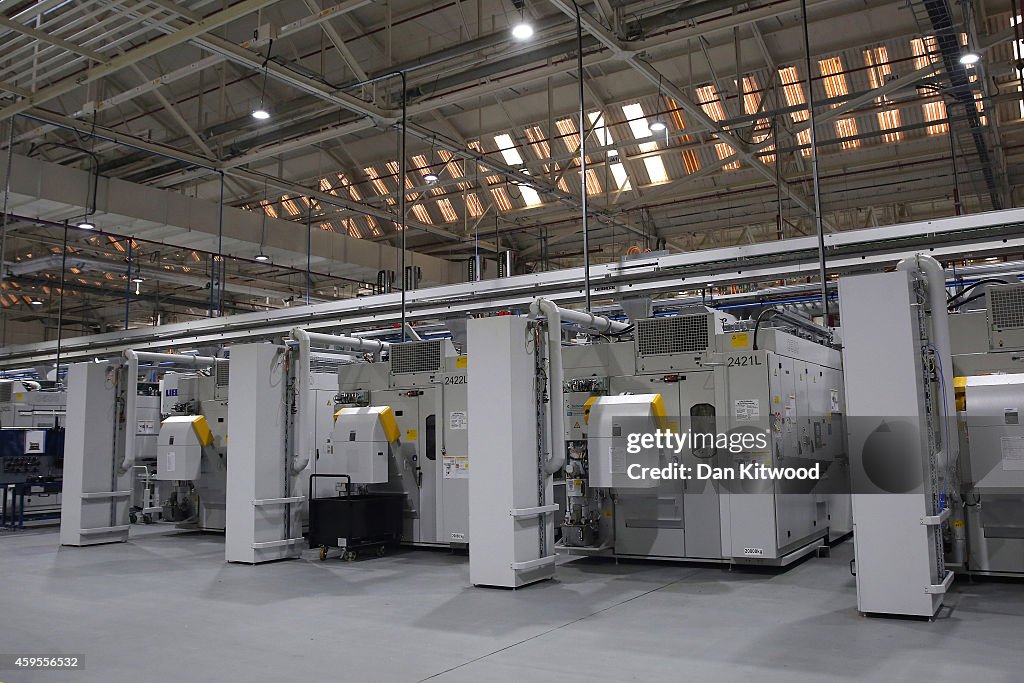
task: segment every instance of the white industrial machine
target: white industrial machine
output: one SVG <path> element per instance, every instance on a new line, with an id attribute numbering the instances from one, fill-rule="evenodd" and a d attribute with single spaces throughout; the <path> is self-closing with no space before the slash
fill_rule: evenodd
<path id="1" fill-rule="evenodd" d="M 13 380 L 0 380 L 0 482 L 12 483 L 40 477 L 60 479 L 63 454 L 63 433 L 66 409 L 66 394 L 63 388 L 52 382 Z"/>
<path id="2" fill-rule="evenodd" d="M 778 312 L 771 326 L 736 320 L 728 314 L 701 307 L 667 317 L 638 319 L 606 343 L 596 336 L 590 344 L 563 347 L 565 468 L 567 499 L 560 549 L 569 553 L 743 564 L 785 565 L 850 532 L 849 475 L 845 444 L 840 353 L 829 345 L 829 332 L 806 321 Z M 822 478 L 812 482 L 728 480 L 743 464 L 777 468 L 817 468 Z M 627 450 L 626 435 L 652 433 L 657 429 L 688 437 L 682 446 Z M 650 468 L 680 475 L 676 478 L 635 476 Z"/>
<path id="3" fill-rule="evenodd" d="M 924 255 L 902 261 L 895 272 L 841 278 L 839 287 L 853 490 L 855 557 L 858 609 L 863 613 L 934 617 L 954 576 L 945 563 L 943 528 L 950 516 L 959 443 L 953 412 L 955 408 L 944 271 L 934 259 Z"/>
<path id="4" fill-rule="evenodd" d="M 15 520 L 17 524 L 33 524 L 58 517 L 61 504 L 60 481 L 62 477 L 66 395 L 64 388 L 54 382 L 10 379 L 0 381 L 0 485 L 8 489 L 6 499 L 8 506 L 6 520 Z"/>
<path id="5" fill-rule="evenodd" d="M 211 367 L 216 359 L 192 356 L 126 351 L 123 360 L 73 364 L 69 368 L 64 482 L 61 523 L 61 544 L 76 546 L 127 540 L 130 523 L 140 519 L 149 523 L 161 516 L 172 520 L 184 511 L 160 505 L 178 491 L 164 491 L 156 476 L 159 465 L 157 442 L 160 434 L 161 394 L 155 375 L 163 368 L 158 364 L 172 364 L 178 367 Z M 172 410 L 179 389 L 169 389 L 167 409 Z M 164 461 L 163 473 L 177 469 L 177 463 L 170 469 Z M 140 369 L 140 360 L 152 365 Z"/>
<path id="6" fill-rule="evenodd" d="M 198 529 L 221 531 L 225 529 L 225 502 L 227 475 L 228 394 L 229 362 L 222 360 L 215 363 L 211 371 L 199 371 L 192 373 L 166 372 L 160 380 L 162 419 L 157 440 L 157 461 L 156 480 L 174 482 L 163 501 L 164 518 Z"/>
<path id="7" fill-rule="evenodd" d="M 850 532 L 849 465 L 846 458 L 840 353 L 832 347 L 830 331 L 782 311 L 774 311 L 771 326 L 742 320 L 702 307 L 664 318 L 639 318 L 632 325 L 562 308 L 540 298 L 530 307 L 539 322 L 509 316 L 469 320 L 470 454 L 474 464 L 470 481 L 471 577 L 473 584 L 514 588 L 553 576 L 556 553 L 783 566 Z M 814 479 L 739 481 L 710 475 L 748 467 L 821 473 Z M 561 344 L 565 323 L 587 333 L 586 343 Z M 566 501 L 563 508 L 552 499 L 554 477 L 565 472 Z M 712 437 L 679 444 L 681 434 Z M 560 526 L 562 541 L 554 545 L 554 525 Z"/>
<path id="8" fill-rule="evenodd" d="M 332 434 L 327 443 L 325 457 L 337 464 L 338 471 L 346 473 L 351 484 L 386 484 L 389 480 L 389 465 L 400 445 L 400 433 L 393 411 L 390 406 L 340 408 L 334 416 L 335 423 Z"/>
<path id="9" fill-rule="evenodd" d="M 984 297 L 967 289 L 959 299 L 980 297 L 981 308 L 949 315 L 952 346 L 957 413 L 960 419 L 960 446 L 959 473 L 962 513 L 952 520 L 948 533 L 947 556 L 956 570 L 971 574 L 1024 576 L 1024 423 L 1021 419 L 1024 408 L 1024 284 L 996 284 L 987 287 Z"/>
<path id="10" fill-rule="evenodd" d="M 60 426 L 66 413 L 66 397 L 64 388 L 51 381 L 44 381 L 9 379 L 0 379 L 0 428 L 6 429 L 15 428 L 49 428 Z"/>
<path id="11" fill-rule="evenodd" d="M 387 360 L 355 363 L 341 366 L 338 371 L 337 417 L 328 449 L 316 452 L 312 471 L 319 474 L 344 474 L 368 492 L 396 492 L 405 493 L 403 543 L 430 546 L 464 546 L 469 540 L 468 503 L 469 456 L 467 406 L 467 356 L 458 354 L 450 339 L 390 343 Z M 343 480 L 317 480 L 314 493 L 319 496 L 331 495 L 344 485 Z"/>

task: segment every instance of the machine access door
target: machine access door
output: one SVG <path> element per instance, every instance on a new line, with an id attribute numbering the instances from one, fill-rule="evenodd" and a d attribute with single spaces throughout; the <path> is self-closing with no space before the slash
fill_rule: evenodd
<path id="1" fill-rule="evenodd" d="M 435 423 L 427 427 L 436 432 L 438 485 L 442 493 L 440 531 L 438 539 L 440 543 L 462 544 L 469 542 L 469 466 L 467 388 L 465 382 L 465 363 L 452 369 L 452 364 L 459 364 L 457 359 L 449 358 L 449 372 L 444 387 L 436 391 L 441 400 Z"/>
<path id="2" fill-rule="evenodd" d="M 403 531 L 403 542 L 432 544 L 438 542 L 437 512 L 439 503 L 437 492 L 438 455 L 431 425 L 436 419 L 437 388 L 431 387 L 412 389 L 395 389 L 372 392 L 371 404 L 391 406 L 400 432 L 400 442 L 389 464 L 389 489 L 406 493 L 405 521 Z"/>
<path id="3" fill-rule="evenodd" d="M 615 524 L 615 554 L 620 555 L 675 558 L 685 557 L 684 533 L 684 505 L 683 482 L 678 480 L 661 481 L 657 487 L 638 489 L 620 489 L 616 491 L 617 497 L 614 514 Z M 660 376 L 611 377 L 610 392 L 615 395 L 627 392 L 637 394 L 661 394 L 669 423 L 679 424 L 679 395 L 677 383 L 664 381 Z M 674 454 L 666 454 L 661 465 L 680 461 Z"/>
<path id="4" fill-rule="evenodd" d="M 694 479 L 683 482 L 684 493 L 683 502 L 686 522 L 685 555 L 689 558 L 721 559 L 722 552 L 719 492 L 715 481 Z M 717 434 L 722 422 L 716 411 L 714 374 L 710 370 L 679 375 L 678 387 L 681 416 L 681 430 L 689 429 L 694 433 L 704 433 Z M 707 464 L 713 467 L 721 466 L 721 458 L 717 449 L 703 446 L 683 449 L 683 463 L 696 473 L 698 464 Z"/>

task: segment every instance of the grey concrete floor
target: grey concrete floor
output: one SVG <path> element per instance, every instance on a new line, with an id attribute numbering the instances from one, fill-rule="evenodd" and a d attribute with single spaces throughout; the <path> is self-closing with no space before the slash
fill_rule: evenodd
<path id="1" fill-rule="evenodd" d="M 698 680 L 821 681 L 828 679 L 892 681 L 1024 681 L 1024 583 L 958 581 L 947 608 L 935 622 L 860 617 L 856 611 L 854 580 L 848 572 L 852 541 L 836 547 L 829 558 L 812 558 L 780 574 L 656 563 L 573 560 L 559 566 L 557 579 L 513 592 L 469 587 L 468 558 L 435 551 L 404 551 L 383 558 L 346 563 L 332 557 L 321 563 L 310 550 L 300 559 L 253 567 L 224 564 L 222 537 L 184 533 L 159 525 L 135 528 L 129 544 L 59 549 L 55 530 L 0 534 L 0 653 L 84 654 L 85 670 L 70 672 L 0 671 L 4 683 L 28 681 L 388 681 L 607 681 Z"/>

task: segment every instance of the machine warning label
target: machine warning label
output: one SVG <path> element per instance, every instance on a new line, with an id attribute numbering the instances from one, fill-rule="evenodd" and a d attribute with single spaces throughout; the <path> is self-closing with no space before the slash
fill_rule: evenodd
<path id="1" fill-rule="evenodd" d="M 1024 437 L 1001 437 L 1002 469 L 1007 470 L 1024 471 Z"/>
<path id="2" fill-rule="evenodd" d="M 450 542 L 466 542 L 466 537 L 464 533 L 456 532 L 452 532 L 450 535 Z"/>
<path id="3" fill-rule="evenodd" d="M 747 348 L 749 345 L 749 337 L 747 333 L 736 333 L 731 335 L 730 343 L 732 348 Z"/>
<path id="4" fill-rule="evenodd" d="M 840 411 L 839 395 L 839 391 L 835 389 L 830 390 L 830 395 L 829 412 L 836 413 Z"/>
<path id="5" fill-rule="evenodd" d="M 763 548 L 743 548 L 743 555 L 746 556 L 763 557 L 765 553 Z"/>
<path id="6" fill-rule="evenodd" d="M 466 430 L 468 422 L 466 411 L 451 411 L 449 414 L 449 429 L 454 430 Z"/>
<path id="7" fill-rule="evenodd" d="M 175 464 L 176 456 L 175 452 L 167 452 L 165 455 L 166 471 L 170 473 L 175 472 L 176 468 Z"/>
<path id="8" fill-rule="evenodd" d="M 468 479 L 469 475 L 469 456 L 464 456 L 443 455 L 443 475 L 444 479 Z"/>
<path id="9" fill-rule="evenodd" d="M 734 415 L 737 421 L 754 421 L 760 419 L 760 408 L 758 399 L 738 399 L 734 401 Z"/>

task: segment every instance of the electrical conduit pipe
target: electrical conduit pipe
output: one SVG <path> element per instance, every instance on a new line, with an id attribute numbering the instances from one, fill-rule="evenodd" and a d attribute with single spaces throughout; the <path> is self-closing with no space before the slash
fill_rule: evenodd
<path id="1" fill-rule="evenodd" d="M 945 271 L 935 258 L 924 254 L 919 254 L 902 260 L 896 265 L 897 270 L 923 273 L 926 277 L 931 317 L 932 339 L 939 362 L 942 382 L 944 413 L 944 419 L 950 419 L 955 413 L 955 396 L 945 280 Z M 943 430 L 943 434 L 949 434 L 950 438 L 944 438 L 943 448 L 937 454 L 938 466 L 945 468 L 956 461 L 959 453 L 959 446 L 955 428 Z"/>

